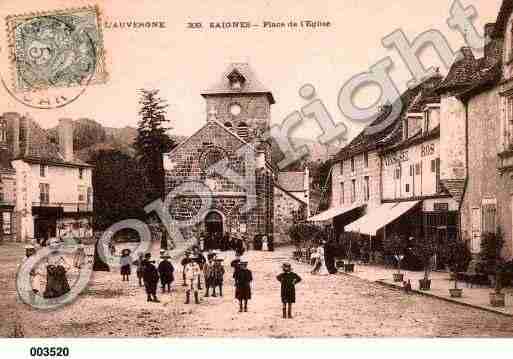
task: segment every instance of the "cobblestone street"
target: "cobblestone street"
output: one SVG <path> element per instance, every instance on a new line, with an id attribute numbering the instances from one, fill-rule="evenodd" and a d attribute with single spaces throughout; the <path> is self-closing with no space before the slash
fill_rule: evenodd
<path id="1" fill-rule="evenodd" d="M 275 278 L 283 261 L 289 261 L 292 248 L 278 248 L 276 252 L 250 252 L 245 255 L 254 274 L 253 298 L 249 303 L 249 313 L 238 313 L 238 306 L 233 297 L 234 292 L 229 265 L 233 253 L 224 253 L 226 269 L 224 297 L 202 298 L 199 305 L 185 305 L 180 268 L 176 274 L 176 280 L 172 294 L 160 295 L 161 303 L 148 303 L 143 289 L 139 288 L 134 274 L 129 284 L 123 283 L 118 273 L 96 273 L 89 288 L 73 304 L 52 312 L 35 311 L 20 303 L 16 304 L 10 281 L 14 279 L 15 261 L 9 261 L 10 267 L 3 270 L 1 281 L 9 286 L 8 295 L 2 295 L 1 311 L 2 322 L 12 319 L 15 306 L 20 320 L 17 331 L 28 337 L 44 336 L 91 337 L 147 336 L 160 337 L 191 336 L 230 337 L 314 337 L 329 336 L 352 337 L 368 336 L 389 337 L 393 336 L 440 337 L 496 336 L 513 337 L 513 319 L 504 316 L 418 295 L 407 295 L 396 290 L 343 274 L 326 277 L 312 276 L 308 266 L 293 262 L 293 269 L 304 279 L 297 287 L 297 302 L 294 309 L 294 319 L 282 319 L 279 286 Z M 0 246 L 0 257 L 5 258 L 15 252 L 22 253 L 20 249 L 13 245 Z"/>

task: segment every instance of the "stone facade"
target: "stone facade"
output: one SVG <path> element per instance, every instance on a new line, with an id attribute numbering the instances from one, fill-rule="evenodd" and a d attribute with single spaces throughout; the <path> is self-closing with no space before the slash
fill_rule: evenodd
<path id="1" fill-rule="evenodd" d="M 170 212 L 177 221 L 192 221 L 189 231 L 182 231 L 188 235 L 194 235 L 201 232 L 244 233 L 250 241 L 256 235 L 276 235 L 275 242 L 288 241 L 286 234 L 291 223 L 289 215 L 282 211 L 283 208 L 306 211 L 303 207 L 305 203 L 287 193 L 287 204 L 283 200 L 275 201 L 277 175 L 272 157 L 271 145 L 259 138 L 270 127 L 270 107 L 274 102 L 273 95 L 260 84 L 247 64 L 231 64 L 218 83 L 201 93 L 205 99 L 207 115 L 206 122 L 198 131 L 164 156 L 164 165 L 166 172 L 166 191 L 174 194 Z M 214 212 L 219 220 L 213 227 L 208 219 Z M 281 213 L 278 220 L 275 208 Z"/>

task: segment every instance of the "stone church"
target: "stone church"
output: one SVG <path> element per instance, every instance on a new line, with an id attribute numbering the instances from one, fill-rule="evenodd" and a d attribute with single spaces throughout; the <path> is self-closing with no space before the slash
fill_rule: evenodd
<path id="1" fill-rule="evenodd" d="M 288 241 L 287 231 L 291 224 L 309 216 L 309 170 L 294 172 L 279 172 L 277 165 L 277 148 L 273 143 L 262 140 L 260 135 L 270 128 L 271 106 L 276 103 L 272 92 L 259 82 L 249 65 L 245 63 L 232 63 L 224 72 L 217 83 L 201 93 L 205 101 L 206 120 L 194 134 L 179 144 L 169 153 L 164 155 L 164 164 L 166 172 L 166 192 L 173 193 L 170 212 L 176 221 L 190 221 L 188 235 L 196 235 L 201 232 L 208 233 L 244 233 L 250 241 L 256 234 L 273 235 L 276 243 Z"/>

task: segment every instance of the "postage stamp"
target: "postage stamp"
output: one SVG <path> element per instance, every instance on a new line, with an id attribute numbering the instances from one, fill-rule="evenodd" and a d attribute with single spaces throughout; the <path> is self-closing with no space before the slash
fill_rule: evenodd
<path id="1" fill-rule="evenodd" d="M 105 53 L 101 26 L 100 11 L 96 5 L 85 7 L 9 16 L 6 19 L 8 44 L 10 51 L 9 55 L 10 87 L 11 93 L 26 103 L 31 97 L 23 94 L 56 89 L 74 89 L 74 95 L 66 94 L 58 105 L 71 101 L 81 94 L 85 86 L 107 82 L 108 75 L 105 64 Z M 44 99 L 44 106 L 55 106 L 53 99 Z"/>

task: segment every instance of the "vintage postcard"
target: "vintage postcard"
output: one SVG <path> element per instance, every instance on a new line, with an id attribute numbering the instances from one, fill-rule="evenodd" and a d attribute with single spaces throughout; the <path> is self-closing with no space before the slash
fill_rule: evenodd
<path id="1" fill-rule="evenodd" d="M 180 4 L 162 0 L 40 0 L 0 1 L 0 347 L 22 343 L 21 357 L 74 357 L 110 346 L 78 346 L 74 339 L 158 338 L 165 349 L 164 340 L 191 338 L 239 338 L 264 339 L 333 338 L 351 343 L 359 338 L 513 338 L 513 0 L 353 1 L 190 1 Z M 136 353 L 121 345 L 117 350 Z"/>

